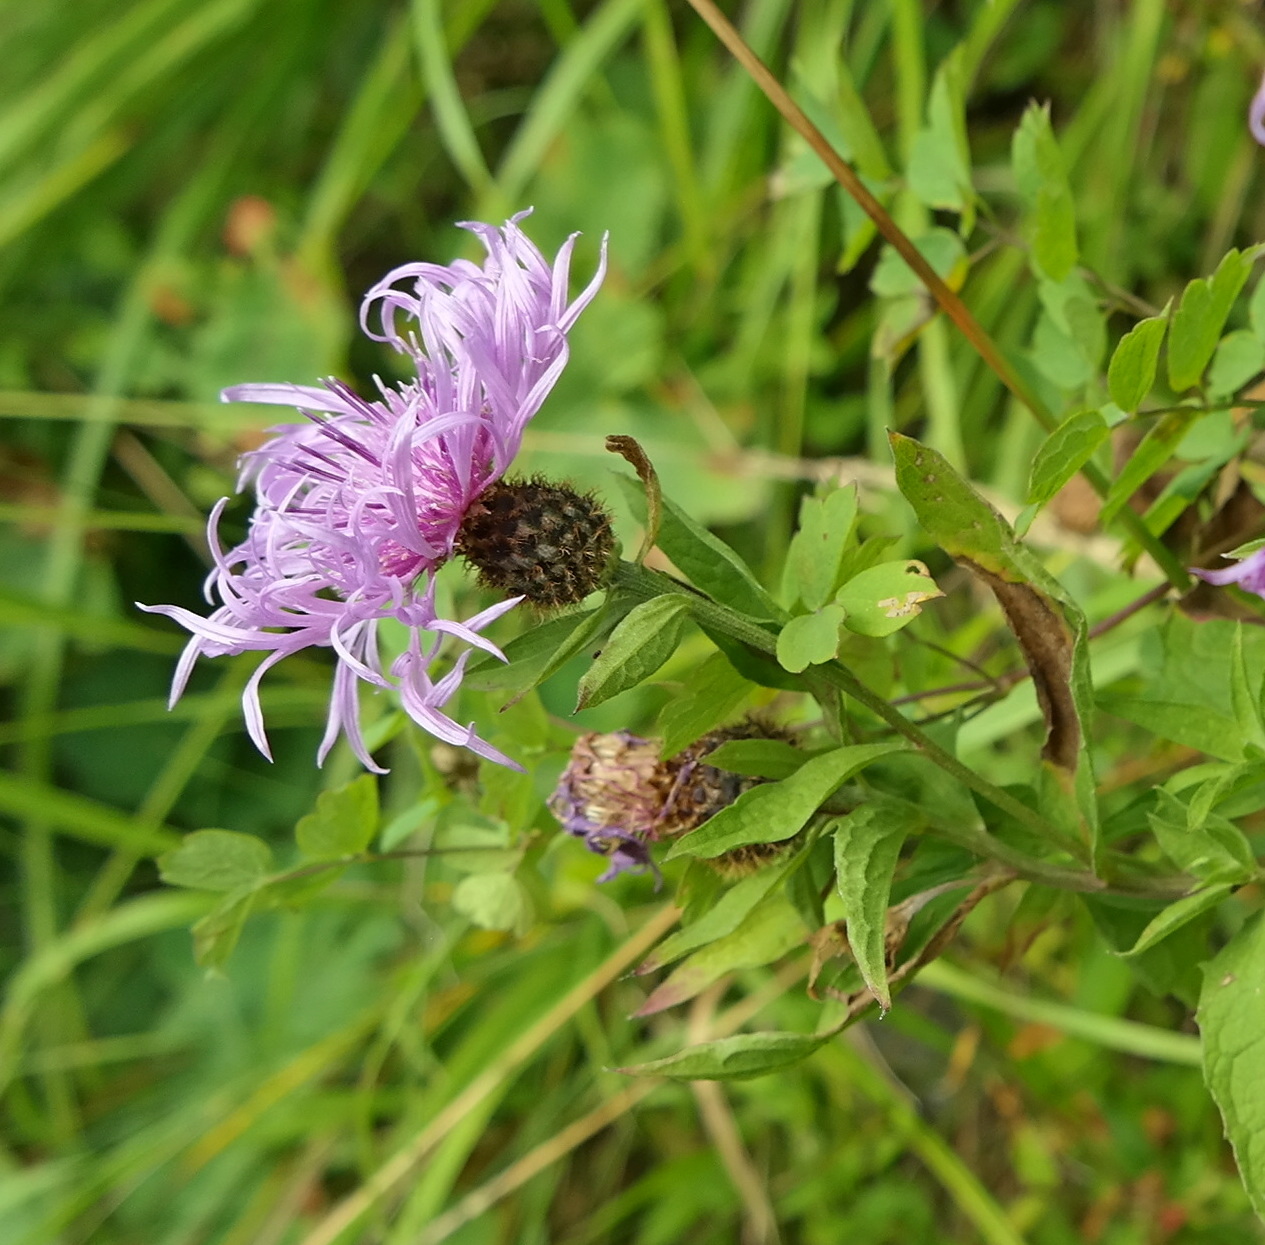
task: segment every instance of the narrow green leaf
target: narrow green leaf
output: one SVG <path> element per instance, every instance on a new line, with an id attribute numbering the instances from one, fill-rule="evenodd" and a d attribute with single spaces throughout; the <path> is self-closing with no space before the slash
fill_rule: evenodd
<path id="1" fill-rule="evenodd" d="M 831 598 L 844 549 L 857 514 L 857 486 L 853 484 L 820 497 L 807 496 L 801 500 L 799 525 L 788 550 L 786 566 L 787 578 L 785 598 L 788 605 L 799 599 L 809 611 L 820 609 Z"/>
<path id="2" fill-rule="evenodd" d="M 1226 1135 L 1232 1145 L 1242 1179 L 1258 1215 L 1265 1217 L 1265 1131 L 1260 1126 L 1265 1113 L 1265 1044 L 1261 1039 L 1265 1029 L 1265 922 L 1259 916 L 1239 932 L 1203 970 L 1203 984 L 1196 1018 L 1202 1037 L 1205 1080 L 1223 1118 Z"/>
<path id="3" fill-rule="evenodd" d="M 1169 460 L 1193 422 L 1204 413 L 1195 408 L 1189 407 L 1168 412 L 1153 425 L 1128 459 L 1111 486 L 1103 505 L 1100 520 L 1103 524 L 1110 523 L 1138 489 Z"/>
<path id="4" fill-rule="evenodd" d="M 1092 456 L 1109 435 L 1109 428 L 1099 410 L 1084 410 L 1072 414 L 1054 430 L 1038 450 L 1031 468 L 1027 498 L 1029 505 L 1043 506 L 1056 495 Z"/>
<path id="5" fill-rule="evenodd" d="M 594 609 L 553 618 L 527 631 L 505 644 L 502 650 L 507 660 L 503 663 L 489 654 L 482 654 L 469 666 L 462 685 L 475 691 L 524 690 L 536 685 L 556 652 L 601 612 Z"/>
<path id="6" fill-rule="evenodd" d="M 1204 705 L 1154 700 L 1141 696 L 1128 696 L 1105 693 L 1097 697 L 1098 707 L 1105 712 L 1141 726 L 1163 739 L 1192 747 L 1226 761 L 1238 761 L 1243 759 L 1243 743 L 1236 720 Z"/>
<path id="7" fill-rule="evenodd" d="M 758 904 L 763 900 L 797 863 L 797 856 L 793 854 L 736 882 L 721 894 L 714 904 L 695 921 L 676 932 L 655 948 L 637 970 L 638 975 L 655 971 L 690 953 L 715 942 L 734 932 Z"/>
<path id="8" fill-rule="evenodd" d="M 1171 388 L 1179 393 L 1197 384 L 1213 355 L 1231 309 L 1251 270 L 1252 258 L 1235 249 L 1227 253 L 1211 278 L 1197 278 L 1187 285 L 1173 318 L 1168 347 L 1168 375 Z"/>
<path id="9" fill-rule="evenodd" d="M 377 833 L 379 812 L 376 778 L 369 774 L 363 774 L 343 787 L 321 793 L 317 799 L 315 810 L 301 819 L 295 827 L 296 838 L 300 851 L 313 860 L 331 860 L 365 851 Z"/>
<path id="10" fill-rule="evenodd" d="M 662 500 L 662 508 L 658 544 L 691 583 L 714 598 L 756 619 L 777 620 L 785 616 L 736 552 L 665 496 Z M 615 473 L 616 479 L 634 516 L 644 523 L 646 516 L 645 496 L 639 484 L 627 476 Z"/>
<path id="11" fill-rule="evenodd" d="M 1262 719 L 1260 696 L 1261 688 L 1254 688 L 1247 667 L 1244 646 L 1243 624 L 1240 620 L 1234 627 L 1231 651 L 1230 695 L 1232 707 L 1244 741 L 1265 750 L 1265 723 Z"/>
<path id="12" fill-rule="evenodd" d="M 1187 806 L 1161 787 L 1156 791 L 1157 809 L 1148 815 L 1148 820 L 1162 850 L 1180 869 L 1210 882 L 1245 881 L 1256 872 L 1255 858 L 1250 845 L 1236 825 L 1218 814 L 1208 813 L 1197 822 L 1192 820 Z"/>
<path id="13" fill-rule="evenodd" d="M 800 673 L 810 665 L 823 663 L 831 660 L 837 653 L 840 640 L 840 629 L 844 621 L 844 609 L 837 605 L 829 605 L 810 614 L 793 618 L 786 623 L 779 634 L 777 642 L 777 660 L 782 667 L 794 673 Z"/>
<path id="14" fill-rule="evenodd" d="M 1160 349 L 1168 326 L 1169 305 L 1159 316 L 1142 320 L 1121 339 L 1112 356 L 1108 369 L 1108 388 L 1111 399 L 1121 410 L 1132 413 L 1136 411 L 1153 386 L 1156 376 Z"/>
<path id="15" fill-rule="evenodd" d="M 1051 126 L 1049 106 L 1034 103 L 1028 105 L 1012 143 L 1012 164 L 1017 186 L 1029 209 L 1027 225 L 1033 256 L 1042 273 L 1056 281 L 1062 281 L 1075 267 L 1079 255 L 1076 236 L 1075 209 L 1064 162 Z"/>
<path id="16" fill-rule="evenodd" d="M 944 595 L 932 579 L 926 566 L 921 561 L 905 559 L 881 563 L 858 573 L 841 587 L 835 598 L 845 611 L 844 625 L 854 633 L 874 637 L 886 636 L 908 625 L 921 611 L 921 604 Z"/>
<path id="17" fill-rule="evenodd" d="M 681 856 L 716 857 L 733 848 L 749 844 L 785 841 L 799 832 L 824 801 L 848 778 L 875 760 L 907 747 L 902 741 L 890 741 L 883 743 L 843 747 L 813 758 L 782 782 L 765 784 L 750 789 L 700 827 L 676 841 L 667 855 L 668 860 Z"/>
<path id="18" fill-rule="evenodd" d="M 255 836 L 219 829 L 206 829 L 186 835 L 179 847 L 158 857 L 157 863 L 162 881 L 172 885 L 215 891 L 229 891 L 261 882 L 272 869 L 272 852 L 268 844 Z"/>
<path id="19" fill-rule="evenodd" d="M 1197 891 L 1170 904 L 1154 917 L 1143 930 L 1134 945 L 1128 950 L 1120 953 L 1125 958 L 1141 955 L 1181 928 L 1221 903 L 1234 889 L 1234 883 L 1218 883 Z"/>
<path id="20" fill-rule="evenodd" d="M 819 1036 L 779 1032 L 762 1032 L 735 1036 L 689 1047 L 671 1056 L 621 1068 L 621 1072 L 629 1075 L 665 1077 L 682 1080 L 735 1080 L 760 1076 L 792 1066 L 810 1055 L 830 1040 L 830 1035 Z"/>
<path id="21" fill-rule="evenodd" d="M 754 692 L 754 685 L 735 670 L 727 658 L 721 653 L 714 653 L 684 679 L 681 694 L 669 700 L 660 712 L 657 726 L 662 739 L 662 756 L 674 756 L 717 726 L 729 720 Z"/>
<path id="22" fill-rule="evenodd" d="M 712 766 L 743 775 L 778 780 L 786 778 L 797 771 L 812 755 L 783 740 L 769 739 L 741 739 L 727 741 L 708 754 L 707 763 Z"/>
<path id="23" fill-rule="evenodd" d="M 577 710 L 593 707 L 649 678 L 666 662 L 676 649 L 689 614 L 689 602 L 682 594 L 666 594 L 637 605 L 616 627 L 592 665 L 579 681 Z"/>
<path id="24" fill-rule="evenodd" d="M 635 1014 L 640 1017 L 653 1015 L 693 998 L 727 974 L 740 969 L 760 967 L 777 960 L 803 943 L 806 935 L 805 927 L 797 912 L 782 891 L 767 894 L 753 905 L 733 931 L 709 943 L 693 953 L 656 987 Z"/>
<path id="25" fill-rule="evenodd" d="M 837 888 L 843 901 L 849 946 L 865 981 L 884 1012 L 890 1009 L 891 1002 L 886 969 L 886 918 L 893 876 L 905 838 L 916 828 L 918 817 L 911 807 L 880 799 L 873 800 L 834 823 L 834 856 Z"/>

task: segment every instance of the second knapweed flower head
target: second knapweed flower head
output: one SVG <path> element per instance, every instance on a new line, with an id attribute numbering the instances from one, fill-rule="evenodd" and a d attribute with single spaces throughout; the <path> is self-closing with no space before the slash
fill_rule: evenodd
<path id="1" fill-rule="evenodd" d="M 260 448 L 245 457 L 238 491 L 253 481 L 257 502 L 245 541 L 225 553 L 217 533 L 226 498 L 211 513 L 208 535 L 215 563 L 206 585 L 209 618 L 172 604 L 140 607 L 173 618 L 192 633 L 173 679 L 172 702 L 180 698 L 197 657 L 266 652 L 242 695 L 247 728 L 258 749 L 270 756 L 259 698 L 260 679 L 280 659 L 308 647 L 330 647 L 338 660 L 320 761 L 343 733 L 360 762 L 379 773 L 360 731 L 358 683 L 396 690 L 407 714 L 435 737 L 516 769 L 514 762 L 445 714 L 473 647 L 503 656 L 480 631 L 526 597 L 547 606 L 577 601 L 597 586 L 614 549 L 609 520 L 592 499 L 538 480 L 516 486 L 502 480 L 521 446 L 523 432 L 559 378 L 568 359 L 567 335 L 606 274 L 605 240 L 597 273 L 576 299 L 567 297 L 573 234 L 550 264 L 519 227 L 523 212 L 500 228 L 467 222 L 486 250 L 484 263 L 410 264 L 393 270 L 367 293 L 360 312 L 363 331 L 412 359 L 416 378 L 394 387 L 374 378 L 379 394 L 367 401 L 337 379 L 316 387 L 287 384 L 243 384 L 224 391 L 223 400 L 296 406 L 310 422 L 278 426 Z M 513 595 L 463 622 L 437 616 L 433 571 L 457 552 L 479 568 L 483 582 Z M 410 629 L 407 649 L 385 670 L 378 644 L 378 624 L 390 617 Z M 431 670 L 444 635 L 468 645 L 447 673 L 434 679 Z"/>

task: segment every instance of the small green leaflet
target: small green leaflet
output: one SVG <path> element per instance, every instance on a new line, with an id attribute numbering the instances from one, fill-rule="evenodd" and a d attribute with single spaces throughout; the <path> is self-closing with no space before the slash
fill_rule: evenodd
<path id="1" fill-rule="evenodd" d="M 877 797 L 833 824 L 836 883 L 844 905 L 848 942 L 862 976 L 884 1013 L 891 1008 L 886 965 L 886 918 L 893 876 L 905 838 L 917 827 L 918 815 L 911 807 Z"/>
<path id="2" fill-rule="evenodd" d="M 1109 427 L 1099 410 L 1083 410 L 1072 414 L 1052 432 L 1036 453 L 1030 473 L 1027 501 L 1032 506 L 1043 506 L 1056 495 L 1092 456 L 1109 435 Z"/>
<path id="3" fill-rule="evenodd" d="M 1140 321 L 1121 339 L 1112 356 L 1108 369 L 1108 388 L 1111 399 L 1121 410 L 1131 413 L 1135 412 L 1152 388 L 1157 372 L 1159 353 L 1168 324 L 1170 302 L 1159 316 Z"/>
<path id="4" fill-rule="evenodd" d="M 854 484 L 834 491 L 823 497 L 806 496 L 801 502 L 798 528 L 791 542 L 787 556 L 783 598 L 788 607 L 798 598 L 808 610 L 818 610 L 828 602 L 834 590 L 841 559 L 857 513 L 857 488 Z"/>
<path id="5" fill-rule="evenodd" d="M 1012 141 L 1012 165 L 1017 186 L 1029 206 L 1028 231 L 1034 258 L 1042 273 L 1055 281 L 1061 281 L 1070 274 L 1078 259 L 1074 203 L 1063 158 L 1052 130 L 1048 105 L 1039 105 L 1034 102 L 1028 106 Z"/>
<path id="6" fill-rule="evenodd" d="M 1265 1217 L 1265 1134 L 1260 1123 L 1265 1114 L 1265 961 L 1265 921 L 1259 916 L 1246 925 L 1203 970 L 1203 984 L 1196 1018 L 1201 1032 L 1205 1081 L 1221 1113 L 1228 1138 L 1234 1150 L 1241 1177 L 1258 1215 Z"/>
<path id="7" fill-rule="evenodd" d="M 618 1069 L 628 1075 L 665 1077 L 682 1080 L 735 1080 L 762 1076 L 798 1063 L 824 1045 L 833 1035 L 808 1035 L 783 1032 L 763 1032 L 739 1035 L 689 1047 L 671 1056 Z"/>
<path id="8" fill-rule="evenodd" d="M 944 595 L 932 579 L 926 566 L 921 561 L 905 559 L 880 563 L 853 576 L 837 591 L 836 600 L 845 612 L 844 623 L 847 629 L 857 634 L 874 637 L 887 636 L 904 627 L 920 614 L 922 604 Z"/>
<path id="9" fill-rule="evenodd" d="M 668 860 L 681 856 L 716 857 L 733 848 L 749 844 L 785 841 L 799 832 L 824 801 L 849 777 L 877 759 L 908 748 L 902 740 L 883 743 L 843 747 L 813 758 L 782 782 L 759 785 L 745 792 L 731 805 L 723 809 L 702 826 L 676 841 L 667 855 Z"/>
<path id="10" fill-rule="evenodd" d="M 637 606 L 621 621 L 604 645 L 600 654 L 579 682 L 577 711 L 595 706 L 649 678 L 667 661 L 677 647 L 689 613 L 689 600 L 681 594 L 665 594 Z"/>
<path id="11" fill-rule="evenodd" d="M 1231 396 L 1265 369 L 1265 344 L 1250 330 L 1237 330 L 1226 335 L 1219 342 L 1208 373 L 1208 393 L 1213 399 Z"/>
<path id="12" fill-rule="evenodd" d="M 1231 309 L 1250 272 L 1255 255 L 1254 249 L 1244 254 L 1235 249 L 1226 254 L 1212 277 L 1192 279 L 1183 293 L 1172 322 L 1167 355 L 1169 383 L 1174 392 L 1179 393 L 1197 384 L 1213 355 Z"/>
<path id="13" fill-rule="evenodd" d="M 966 124 L 963 79 L 963 46 L 959 45 L 938 67 L 928 99 L 926 123 L 915 138 L 906 173 L 909 188 L 929 207 L 953 210 L 962 214 L 961 231 L 964 236 L 969 236 L 974 226 L 975 199 Z"/>
<path id="14" fill-rule="evenodd" d="M 162 880 L 171 885 L 214 891 L 227 891 L 260 885 L 273 868 L 272 851 L 266 842 L 254 836 L 221 829 L 207 829 L 188 834 L 177 848 L 158 857 L 157 862 Z"/>
<path id="15" fill-rule="evenodd" d="M 829 605 L 810 614 L 792 618 L 784 625 L 777 639 L 777 660 L 782 667 L 793 673 L 801 673 L 810 665 L 823 663 L 832 659 L 838 651 L 845 610 L 837 605 Z"/>
<path id="16" fill-rule="evenodd" d="M 968 265 L 965 247 L 957 234 L 950 230 L 937 226 L 913 239 L 915 246 L 935 272 L 953 288 L 958 288 L 964 280 Z M 923 293 L 925 289 L 921 280 L 891 245 L 884 245 L 870 282 L 871 291 L 882 298 L 895 299 Z"/>
<path id="17" fill-rule="evenodd" d="M 377 833 L 379 812 L 376 779 L 371 774 L 363 774 L 343 787 L 320 793 L 314 811 L 300 819 L 295 829 L 298 846 L 305 856 L 315 860 L 333 860 L 365 851 Z"/>

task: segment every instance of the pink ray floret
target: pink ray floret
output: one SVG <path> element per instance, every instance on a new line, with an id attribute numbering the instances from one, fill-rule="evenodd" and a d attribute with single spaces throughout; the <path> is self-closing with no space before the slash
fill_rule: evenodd
<path id="1" fill-rule="evenodd" d="M 407 714 L 433 736 L 515 769 L 518 765 L 441 711 L 457 690 L 472 647 L 505 658 L 480 631 L 522 599 L 506 600 L 463 622 L 437 617 L 432 572 L 451 556 L 464 513 L 483 490 L 504 475 L 520 448 L 523 432 L 560 376 L 568 357 L 567 332 L 595 295 L 605 273 L 605 242 L 597 273 L 576 299 L 567 301 L 573 234 L 551 264 L 519 228 L 522 212 L 501 227 L 466 222 L 487 251 L 483 263 L 409 264 L 393 270 L 368 292 L 360 309 L 363 331 L 412 359 L 417 379 L 392 387 L 375 378 L 379 395 L 368 401 L 334 378 L 319 386 L 244 384 L 224 390 L 223 400 L 297 407 L 311 422 L 276 426 L 266 444 L 244 457 L 238 491 L 252 483 L 258 500 L 245 541 L 225 553 L 217 528 L 226 498 L 209 517 L 208 537 L 215 563 L 206 584 L 209 618 L 172 604 L 140 608 L 171 617 L 192 633 L 173 678 L 171 703 L 181 697 L 196 659 L 256 650 L 266 654 L 242 695 L 246 727 L 259 750 L 270 757 L 259 697 L 260 680 L 281 658 L 310 647 L 331 647 L 337 658 L 327 727 L 317 758 L 322 762 L 341 733 L 364 766 L 380 773 L 361 735 L 358 684 L 397 691 Z M 378 624 L 389 617 L 411 629 L 407 650 L 385 670 L 379 654 Z M 444 635 L 469 646 L 441 678 L 431 674 Z"/>

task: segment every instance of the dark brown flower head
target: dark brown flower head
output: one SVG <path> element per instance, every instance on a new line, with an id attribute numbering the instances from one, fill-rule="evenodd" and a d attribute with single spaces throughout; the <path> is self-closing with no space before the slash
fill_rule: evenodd
<path id="1" fill-rule="evenodd" d="M 609 514 L 593 496 L 537 478 L 529 480 L 498 481 L 480 493 L 465 514 L 454 547 L 479 573 L 479 582 L 505 595 L 526 598 L 530 603 L 549 610 L 579 603 L 602 584 L 612 564 L 615 542 Z"/>

